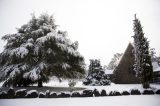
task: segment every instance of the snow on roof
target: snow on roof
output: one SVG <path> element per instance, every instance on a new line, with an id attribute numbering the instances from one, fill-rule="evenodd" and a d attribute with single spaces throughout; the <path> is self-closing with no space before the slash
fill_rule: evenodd
<path id="1" fill-rule="evenodd" d="M 160 65 L 159 67 L 158 62 L 154 61 L 153 63 L 152 61 L 153 71 L 155 71 L 153 72 L 160 71 Z"/>
<path id="2" fill-rule="evenodd" d="M 113 74 L 113 70 L 110 70 L 106 69 L 105 72 L 105 74 Z"/>

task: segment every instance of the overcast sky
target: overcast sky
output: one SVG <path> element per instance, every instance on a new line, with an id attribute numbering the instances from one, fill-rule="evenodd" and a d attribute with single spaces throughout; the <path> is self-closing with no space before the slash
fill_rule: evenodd
<path id="1" fill-rule="evenodd" d="M 129 42 L 133 42 L 133 38 L 130 36 L 133 36 L 133 24 L 134 14 L 136 13 L 141 22 L 145 36 L 149 39 L 150 43 L 150 47 L 155 48 L 158 55 L 160 54 L 160 0 L 0 0 L 0 37 L 4 36 L 5 34 L 9 34 L 16 33 L 16 28 L 28 22 L 31 17 L 31 13 L 33 13 L 37 16 L 44 12 L 48 12 L 51 16 L 52 13 L 59 27 L 57 28 L 68 32 L 68 37 L 73 41 L 79 41 L 79 51 L 85 58 L 87 64 L 89 63 L 89 59 L 96 58 L 101 59 L 102 65 L 107 65 L 108 63 L 115 53 L 119 52 L 120 53 L 124 52 Z M 0 52 L 2 52 L 5 44 L 1 39 L 0 42 Z"/>

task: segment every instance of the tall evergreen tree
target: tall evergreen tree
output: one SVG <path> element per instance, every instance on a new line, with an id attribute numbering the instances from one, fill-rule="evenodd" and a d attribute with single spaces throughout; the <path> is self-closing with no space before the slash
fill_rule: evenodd
<path id="1" fill-rule="evenodd" d="M 5 85 L 24 86 L 26 86 L 33 83 L 38 83 L 38 86 L 42 86 L 42 82 L 46 82 L 48 81 L 50 76 L 55 76 L 59 78 L 76 78 L 83 77 L 85 73 L 84 66 L 84 59 L 77 50 L 78 48 L 78 42 L 76 42 L 72 43 L 67 37 L 67 33 L 63 31 L 58 31 L 54 21 L 53 17 L 45 13 L 41 15 L 41 16 L 37 18 L 33 15 L 31 20 L 26 24 L 25 24 L 19 28 L 18 27 L 17 33 L 13 34 L 8 34 L 2 37 L 3 40 L 7 41 L 5 48 L 1 54 L 0 52 L 0 81 L 6 80 L 5 81 Z"/>
<path id="2" fill-rule="evenodd" d="M 137 78 L 138 76 L 143 86 L 143 88 L 149 88 L 149 84 L 152 79 L 153 67 L 152 69 L 151 57 L 149 53 L 149 42 L 148 42 L 146 37 L 144 37 L 144 35 L 140 21 L 136 18 L 136 14 L 135 17 L 135 19 L 133 24 L 134 26 L 134 34 L 133 39 L 134 37 L 135 53 L 135 60 L 134 69 L 136 72 Z"/>

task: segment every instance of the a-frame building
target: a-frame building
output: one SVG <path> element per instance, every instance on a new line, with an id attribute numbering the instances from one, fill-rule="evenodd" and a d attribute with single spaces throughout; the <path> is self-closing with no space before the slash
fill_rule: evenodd
<path id="1" fill-rule="evenodd" d="M 118 65 L 115 69 L 113 73 L 113 82 L 119 84 L 130 84 L 139 83 L 139 81 L 137 77 L 135 76 L 135 72 L 133 71 L 134 59 L 135 61 L 134 57 L 135 59 L 134 54 L 134 48 L 132 44 L 130 42 L 127 48 L 124 53 L 124 54 L 121 59 Z"/>

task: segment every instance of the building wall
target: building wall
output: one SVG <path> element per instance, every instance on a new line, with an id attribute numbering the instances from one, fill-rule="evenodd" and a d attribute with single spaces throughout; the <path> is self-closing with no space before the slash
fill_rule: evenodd
<path id="1" fill-rule="evenodd" d="M 153 83 L 160 83 L 160 71 L 155 71 L 157 72 L 153 72 Z"/>

